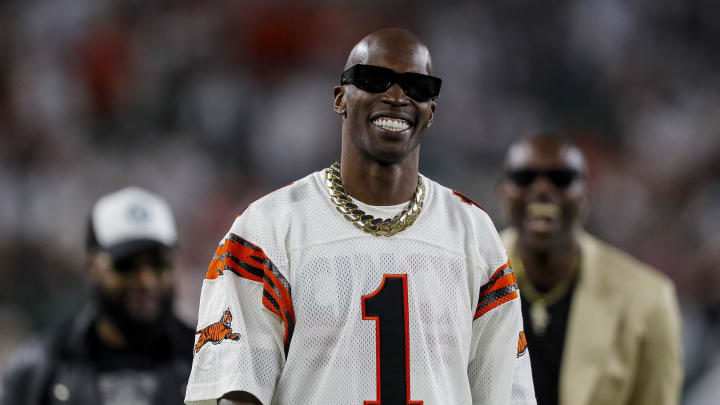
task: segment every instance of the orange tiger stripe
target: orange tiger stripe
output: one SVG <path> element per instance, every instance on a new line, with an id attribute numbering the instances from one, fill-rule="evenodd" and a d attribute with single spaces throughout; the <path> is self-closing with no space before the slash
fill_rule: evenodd
<path id="1" fill-rule="evenodd" d="M 217 248 L 215 252 L 215 257 L 211 261 L 206 274 L 205 279 L 215 279 L 219 277 L 224 269 L 224 257 L 222 256 L 226 250 L 226 246 L 227 242 Z"/>
<path id="2" fill-rule="evenodd" d="M 252 260 L 248 261 L 251 252 L 248 252 L 249 249 L 239 243 L 235 240 L 228 238 L 225 242 L 216 249 L 215 256 L 210 264 L 206 275 L 206 279 L 215 279 L 222 275 L 225 270 L 229 269 L 241 277 L 255 281 L 262 282 L 262 278 L 257 275 L 253 274 L 241 267 L 227 255 L 228 253 L 232 255 L 236 258 L 252 265 Z"/>
<path id="3" fill-rule="evenodd" d="M 263 295 L 262 302 L 265 307 L 272 312 L 277 316 L 282 319 L 283 319 L 283 317 L 279 309 L 275 307 L 265 295 Z"/>
<path id="4" fill-rule="evenodd" d="M 290 294 L 283 284 L 275 275 L 272 271 L 266 271 L 265 276 L 267 277 L 264 281 L 265 289 L 270 291 L 275 297 L 279 298 L 278 301 L 281 307 L 288 309 L 294 321 L 294 312 L 291 299 Z M 280 294 L 280 297 L 278 297 L 271 285 L 267 282 L 267 278 L 271 280 L 273 285 L 276 287 Z"/>
<path id="5" fill-rule="evenodd" d="M 485 285 L 482 286 L 480 290 L 481 297 L 499 288 L 505 287 L 513 284 L 516 282 L 511 266 L 509 259 L 508 261 L 496 270 Z"/>
<path id="6" fill-rule="evenodd" d="M 520 331 L 519 333 L 517 349 L 517 357 L 520 357 L 525 354 L 528 345 L 527 342 L 526 336 L 524 332 L 525 331 Z"/>
<path id="7" fill-rule="evenodd" d="M 267 298 L 263 294 L 263 305 L 281 318 L 285 326 L 283 341 L 287 344 L 290 331 L 295 322 L 295 316 L 290 294 L 282 283 L 270 270 L 265 273 L 264 286 L 264 291 L 268 292 L 275 300 L 279 306 L 277 310 Z M 272 281 L 272 283 L 279 292 L 279 297 L 278 295 L 268 281 L 268 279 Z"/>
<path id="8" fill-rule="evenodd" d="M 497 277 L 502 271 L 511 266 L 510 260 L 508 260 L 508 261 L 497 269 L 493 274 L 493 275 L 490 279 L 491 281 Z"/>
<path id="9" fill-rule="evenodd" d="M 508 302 L 518 297 L 517 291 L 513 291 L 513 292 L 498 299 L 483 308 L 479 309 L 475 314 L 474 319 L 476 319 L 480 317 L 491 310 L 499 306 L 504 303 Z"/>
<path id="10" fill-rule="evenodd" d="M 516 279 L 510 266 L 509 260 L 495 271 L 489 281 L 481 287 L 475 314 L 473 319 L 476 319 L 493 309 L 504 303 L 508 302 L 518 297 Z"/>
<path id="11" fill-rule="evenodd" d="M 284 334 L 283 339 L 287 347 L 295 322 L 295 316 L 290 293 L 286 286 L 287 282 L 279 278 L 279 271 L 261 248 L 234 234 L 230 234 L 223 244 L 216 249 L 215 255 L 209 266 L 206 279 L 215 279 L 222 275 L 225 270 L 229 270 L 238 276 L 247 279 L 263 283 L 263 290 L 262 303 L 270 311 L 280 318 L 284 325 Z M 250 267 L 250 271 L 242 266 L 244 265 Z M 242 264 L 237 263 L 234 258 Z"/>
<path id="12" fill-rule="evenodd" d="M 493 291 L 516 284 L 516 279 L 513 273 L 511 273 L 503 276 L 498 279 L 490 286 L 488 290 L 485 291 L 483 295 L 486 295 Z"/>

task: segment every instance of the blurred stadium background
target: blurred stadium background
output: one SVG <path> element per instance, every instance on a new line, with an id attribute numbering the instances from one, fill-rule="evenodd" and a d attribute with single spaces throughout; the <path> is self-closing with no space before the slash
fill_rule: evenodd
<path id="1" fill-rule="evenodd" d="M 339 156 L 340 122 L 331 109 L 332 94 L 351 46 L 372 29 L 393 26 L 409 28 L 427 43 L 434 57 L 435 74 L 445 79 L 435 122 L 422 148 L 421 172 L 472 197 L 489 211 L 500 228 L 503 223 L 494 192 L 506 147 L 517 137 L 542 129 L 557 129 L 575 137 L 590 161 L 593 205 L 587 228 L 667 273 L 676 282 L 684 310 L 688 387 L 700 378 L 720 346 L 720 89 L 720 3 L 712 0 L 613 0 L 404 2 L 371 0 L 358 5 L 348 1 L 258 2 L 226 0 L 207 2 L 188 0 L 3 0 L 0 4 L 0 368 L 15 345 L 31 333 L 42 330 L 77 310 L 88 296 L 83 284 L 84 235 L 90 204 L 102 194 L 129 184 L 142 185 L 167 197 L 177 214 L 182 245 L 178 276 L 178 313 L 194 324 L 201 282 L 212 251 L 235 217 L 251 201 L 276 188 L 330 164 Z"/>

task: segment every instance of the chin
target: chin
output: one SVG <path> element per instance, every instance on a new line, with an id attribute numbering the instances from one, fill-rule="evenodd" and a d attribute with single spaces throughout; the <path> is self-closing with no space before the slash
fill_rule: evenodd
<path id="1" fill-rule="evenodd" d="M 571 234 L 561 231 L 557 232 L 539 233 L 526 230 L 522 232 L 523 243 L 529 248 L 533 250 L 538 254 L 549 253 L 554 250 L 559 249 L 567 249 L 568 243 L 572 238 Z"/>
<path id="2" fill-rule="evenodd" d="M 397 164 L 402 162 L 408 157 L 408 153 L 404 150 L 399 150 L 392 148 L 385 148 L 383 149 L 377 148 L 369 151 L 365 154 L 368 159 L 379 163 L 383 165 L 390 165 Z"/>
<path id="3" fill-rule="evenodd" d="M 553 234 L 540 234 L 530 231 L 524 230 L 521 231 L 519 236 L 522 240 L 523 244 L 527 247 L 540 254 L 545 253 L 550 251 L 557 242 L 557 235 Z"/>
<path id="4" fill-rule="evenodd" d="M 540 240 L 532 238 L 527 238 L 525 245 L 533 251 L 538 254 L 544 254 L 549 253 L 552 249 L 552 243 L 547 240 Z"/>

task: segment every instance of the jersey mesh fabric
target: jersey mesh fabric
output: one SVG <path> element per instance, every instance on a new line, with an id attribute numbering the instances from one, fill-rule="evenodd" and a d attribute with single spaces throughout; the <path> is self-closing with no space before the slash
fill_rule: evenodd
<path id="1" fill-rule="evenodd" d="M 480 289 L 508 259 L 490 219 L 481 209 L 460 199 L 450 190 L 424 177 L 427 194 L 423 211 L 413 226 L 391 237 L 376 237 L 359 230 L 337 212 L 325 189 L 323 172 L 317 172 L 259 200 L 238 217 L 229 232 L 259 246 L 288 281 L 296 323 L 286 357 L 283 345 L 284 324 L 277 315 L 262 305 L 263 284 L 227 272 L 215 279 L 204 281 L 197 329 L 218 321 L 226 308 L 233 312 L 232 328 L 241 338 L 206 345 L 196 353 L 186 396 L 188 404 L 210 404 L 226 392 L 238 390 L 252 392 L 264 404 L 359 404 L 378 400 L 378 321 L 363 318 L 362 301 L 380 288 L 386 275 L 404 275 L 407 287 L 407 329 L 410 400 L 431 404 L 469 404 L 475 399 L 496 398 L 494 404 L 535 403 L 528 356 L 516 357 L 518 333 L 523 329 L 518 299 L 508 301 L 474 320 Z"/>

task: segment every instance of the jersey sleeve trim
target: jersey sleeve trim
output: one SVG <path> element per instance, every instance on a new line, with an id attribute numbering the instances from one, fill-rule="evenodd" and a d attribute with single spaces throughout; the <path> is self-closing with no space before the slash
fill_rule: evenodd
<path id="1" fill-rule="evenodd" d="M 278 316 L 285 326 L 283 339 L 286 356 L 287 354 L 295 323 L 295 316 L 290 293 L 290 286 L 287 280 L 267 256 L 261 248 L 231 232 L 218 247 L 209 266 L 206 279 L 212 280 L 223 276 L 225 271 L 229 271 L 239 277 L 262 283 L 263 287 L 262 303 L 269 311 Z"/>
<path id="2" fill-rule="evenodd" d="M 497 269 L 493 275 L 487 283 L 481 287 L 477 306 L 473 319 L 477 319 L 486 313 L 495 308 L 518 297 L 518 287 L 509 261 Z"/>

